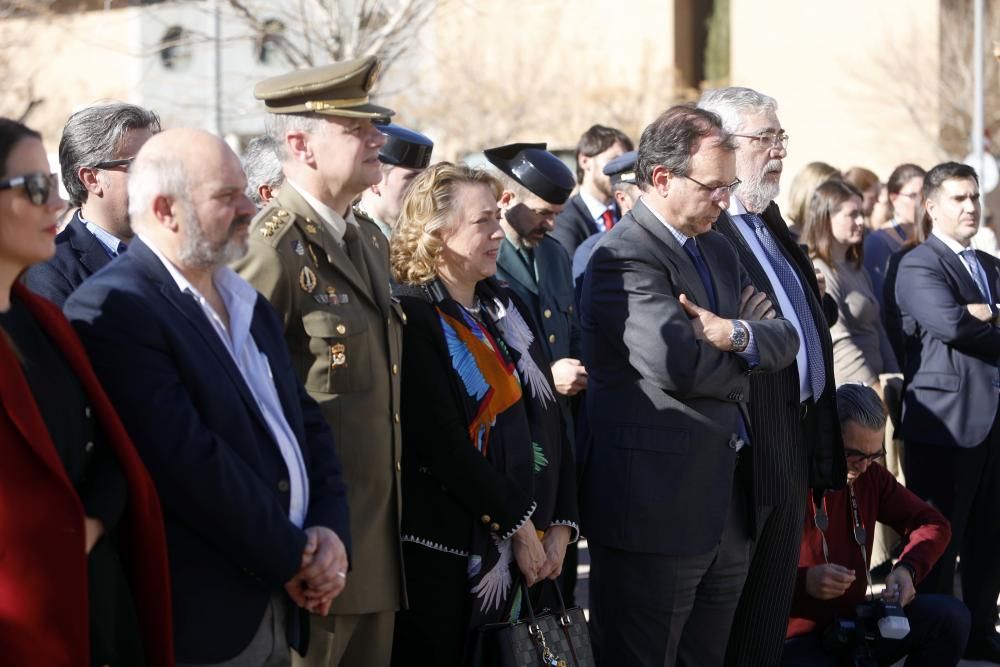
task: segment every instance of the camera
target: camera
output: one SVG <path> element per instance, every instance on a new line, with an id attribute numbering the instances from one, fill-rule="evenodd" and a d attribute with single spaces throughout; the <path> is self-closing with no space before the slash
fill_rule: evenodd
<path id="1" fill-rule="evenodd" d="M 843 655 L 845 659 L 844 664 L 860 667 L 865 667 L 878 665 L 875 655 L 875 649 L 880 641 L 901 639 L 909 633 L 909 624 L 902 607 L 897 601 L 887 600 L 872 600 L 860 603 L 855 608 L 855 617 L 851 619 L 840 618 L 835 620 L 826 630 L 823 635 L 822 645 L 825 652 Z"/>

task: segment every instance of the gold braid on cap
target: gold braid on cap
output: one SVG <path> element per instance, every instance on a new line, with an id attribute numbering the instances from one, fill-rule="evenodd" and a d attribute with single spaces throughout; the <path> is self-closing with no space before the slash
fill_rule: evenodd
<path id="1" fill-rule="evenodd" d="M 363 96 L 365 97 L 355 98 L 332 100 L 326 100 L 308 101 L 304 103 L 307 110 L 314 111 L 345 109 L 364 105 L 369 103 L 369 96 Z"/>

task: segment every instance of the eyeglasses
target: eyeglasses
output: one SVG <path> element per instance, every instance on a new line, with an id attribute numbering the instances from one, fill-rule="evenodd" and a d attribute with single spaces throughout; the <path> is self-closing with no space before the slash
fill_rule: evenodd
<path id="1" fill-rule="evenodd" d="M 738 177 L 731 183 L 727 185 L 714 187 L 708 186 L 693 178 L 685 174 L 681 174 L 682 177 L 696 184 L 708 192 L 712 198 L 717 198 L 723 195 L 729 195 L 735 192 L 735 191 L 742 182 Z"/>
<path id="2" fill-rule="evenodd" d="M 788 134 L 784 132 L 766 132 L 754 135 L 734 134 L 732 136 L 740 137 L 749 139 L 753 141 L 759 141 L 762 147 L 768 150 L 776 149 L 779 145 L 787 149 L 789 140 Z"/>
<path id="3" fill-rule="evenodd" d="M 870 455 L 864 453 L 855 449 L 845 448 L 845 453 L 847 457 L 858 462 L 864 460 L 870 463 L 875 462 L 885 457 L 886 453 L 884 449 Z"/>
<path id="4" fill-rule="evenodd" d="M 11 178 L 0 180 L 0 190 L 23 187 L 32 203 L 39 206 L 44 205 L 49 199 L 51 192 L 58 190 L 58 176 L 53 173 L 35 172 Z"/>
<path id="5" fill-rule="evenodd" d="M 126 172 L 128 171 L 135 158 L 133 157 L 123 159 L 119 159 L 103 161 L 90 166 L 89 168 L 94 169 L 109 170 L 121 167 L 123 167 Z"/>

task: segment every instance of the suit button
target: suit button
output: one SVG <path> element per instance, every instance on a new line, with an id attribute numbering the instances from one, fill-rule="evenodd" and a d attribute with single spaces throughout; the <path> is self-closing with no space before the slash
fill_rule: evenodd
<path id="1" fill-rule="evenodd" d="M 403 313 L 402 316 L 402 320 L 403 324 L 406 324 L 407 322 L 407 317 L 405 313 Z"/>
<path id="2" fill-rule="evenodd" d="M 574 312 L 574 308 L 571 304 L 569 307 L 568 305 L 568 311 L 569 313 L 573 313 Z"/>
<path id="3" fill-rule="evenodd" d="M 278 483 L 278 490 L 284 493 L 288 492 L 290 488 L 289 482 L 286 480 L 280 480 Z"/>
<path id="4" fill-rule="evenodd" d="M 549 309 L 545 309 L 543 313 L 544 317 L 547 319 L 551 318 L 553 312 Z"/>
<path id="5" fill-rule="evenodd" d="M 85 417 L 89 419 L 90 418 L 92 413 L 91 408 L 87 406 L 84 411 Z"/>
<path id="6" fill-rule="evenodd" d="M 87 441 L 89 442 L 86 442 L 84 447 L 85 453 L 89 454 L 93 451 L 95 444 L 91 441 Z"/>
<path id="7" fill-rule="evenodd" d="M 336 328 L 337 333 L 341 335 L 345 335 L 347 331 L 346 326 L 342 324 L 338 324 Z"/>
<path id="8" fill-rule="evenodd" d="M 489 524 L 492 520 L 490 516 L 484 514 L 481 518 L 481 522 L 484 524 Z"/>
<path id="9" fill-rule="evenodd" d="M 498 532 L 500 528 L 499 524 L 494 522 L 495 523 L 491 523 L 489 529 L 493 532 Z"/>
<path id="10" fill-rule="evenodd" d="M 395 413 L 393 417 L 395 423 L 400 423 L 400 417 L 399 413 Z"/>
<path id="11" fill-rule="evenodd" d="M 401 463 L 400 461 L 396 461 L 395 466 L 397 472 L 401 471 Z"/>
<path id="12" fill-rule="evenodd" d="M 548 341 L 551 345 L 551 343 L 555 343 L 556 339 L 556 338 L 555 334 L 550 334 L 548 337 Z"/>
<path id="13" fill-rule="evenodd" d="M 742 441 L 736 434 L 732 434 L 729 441 L 728 445 L 732 450 L 737 450 L 742 442 Z"/>
<path id="14" fill-rule="evenodd" d="M 398 373 L 398 366 L 397 364 L 393 364 L 391 368 L 391 371 L 393 375 L 399 374 Z"/>

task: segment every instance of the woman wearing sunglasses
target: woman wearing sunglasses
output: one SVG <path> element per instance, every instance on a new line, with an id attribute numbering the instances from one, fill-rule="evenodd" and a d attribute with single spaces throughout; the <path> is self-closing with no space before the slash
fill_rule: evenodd
<path id="1" fill-rule="evenodd" d="M 53 256 L 57 214 L 62 207 L 39 134 L 17 122 L 0 117 L 0 463 L 0 663 L 12 665 L 173 665 L 171 617 L 163 521 L 154 487 L 97 379 L 73 330 L 56 307 L 25 289 L 16 280 L 28 266 Z"/>

